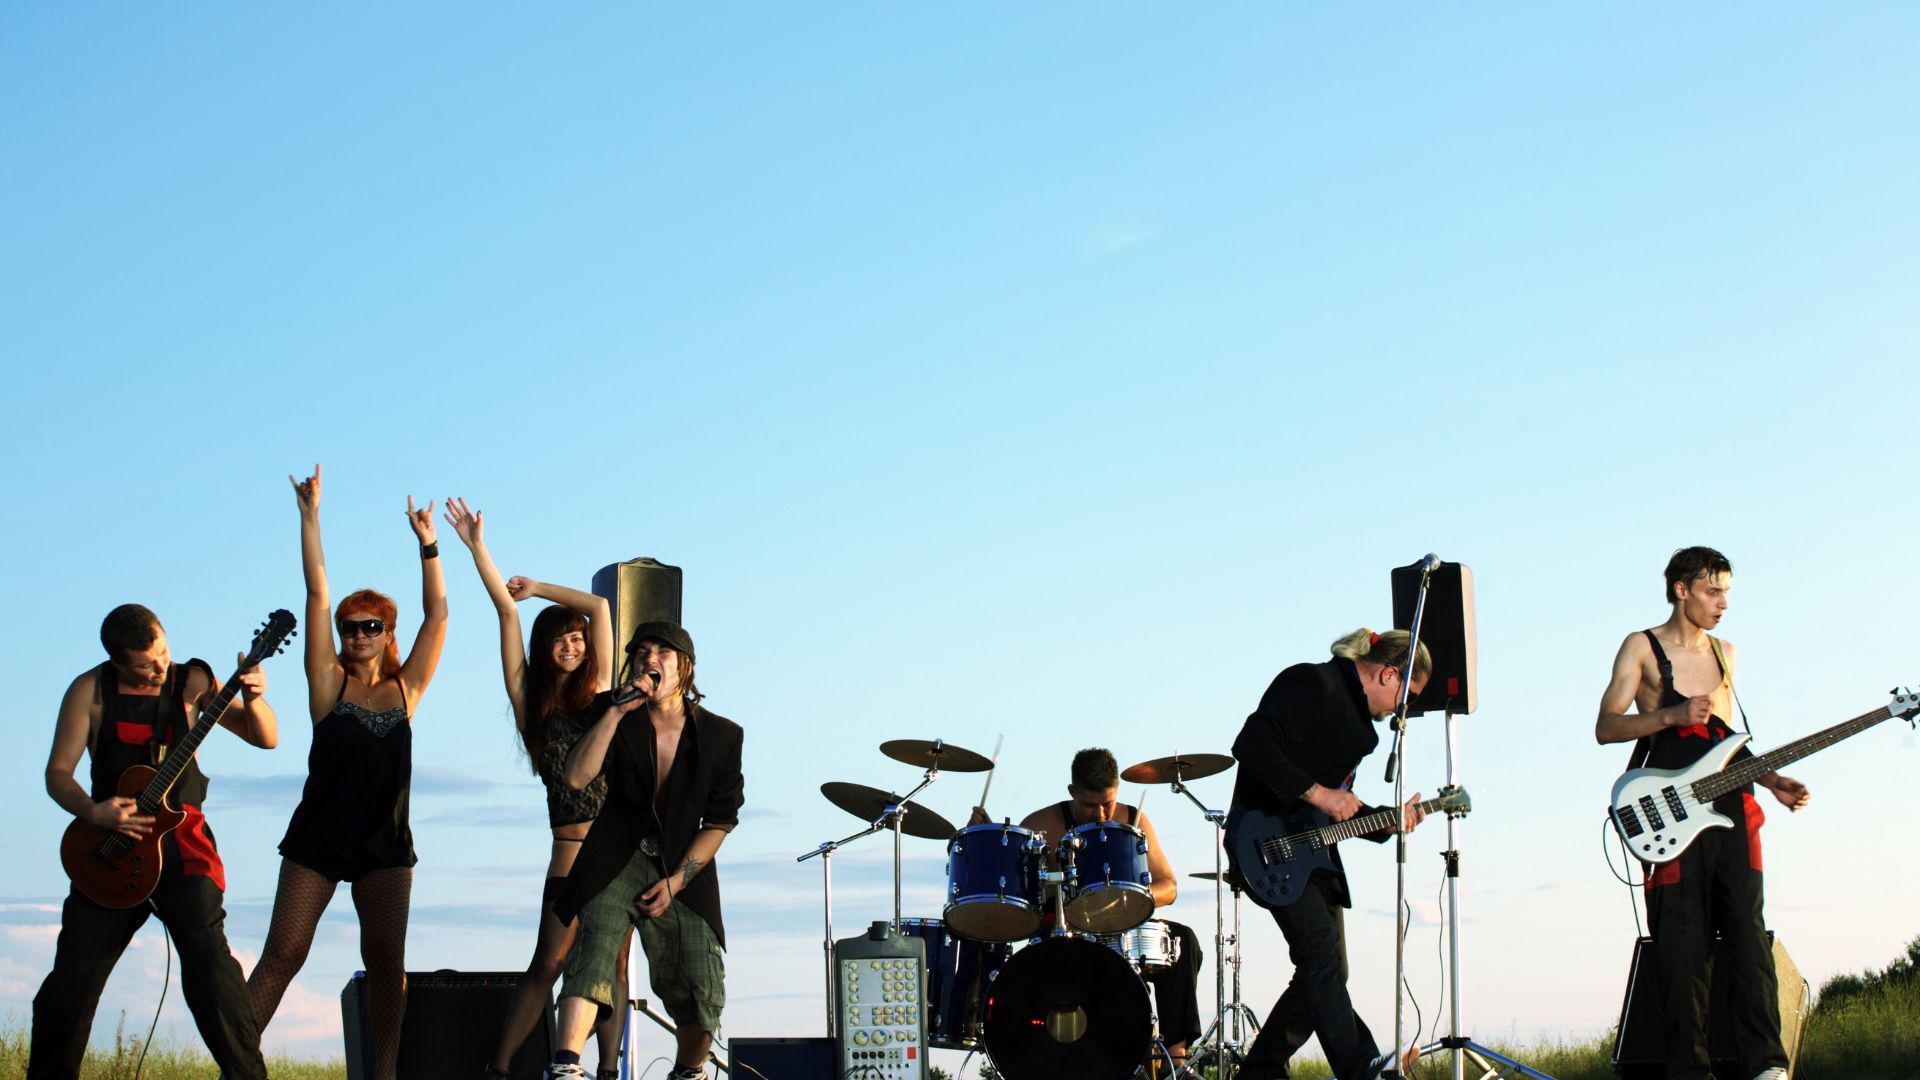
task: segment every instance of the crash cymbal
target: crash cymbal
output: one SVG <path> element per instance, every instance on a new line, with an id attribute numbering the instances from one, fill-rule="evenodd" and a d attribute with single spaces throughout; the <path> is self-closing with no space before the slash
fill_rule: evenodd
<path id="1" fill-rule="evenodd" d="M 896 795 L 879 789 L 846 782 L 829 782 L 821 785 L 821 793 L 836 806 L 863 820 L 872 821 L 888 807 L 900 801 Z M 920 804 L 909 801 L 904 804 L 906 812 L 901 821 L 902 832 L 907 835 L 945 841 L 955 834 L 956 828 L 941 816 Z"/>
<path id="2" fill-rule="evenodd" d="M 1130 767 L 1121 773 L 1121 779 L 1130 783 L 1152 784 L 1169 783 L 1177 779 L 1187 781 L 1210 776 L 1226 771 L 1235 764 L 1234 759 L 1226 754 L 1180 754 L 1146 761 Z"/>
<path id="3" fill-rule="evenodd" d="M 1187 875 L 1189 878 L 1203 880 L 1212 881 L 1218 879 L 1224 875 L 1214 872 L 1194 872 Z"/>
<path id="4" fill-rule="evenodd" d="M 983 772 L 993 769 L 993 761 L 975 752 L 938 740 L 931 741 L 903 739 L 885 742 L 879 747 L 883 754 L 901 762 L 926 768 L 936 765 L 943 771 L 960 772 Z"/>

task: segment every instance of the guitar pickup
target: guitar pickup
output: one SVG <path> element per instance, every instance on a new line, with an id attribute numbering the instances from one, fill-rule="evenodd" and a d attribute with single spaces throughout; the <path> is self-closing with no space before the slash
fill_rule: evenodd
<path id="1" fill-rule="evenodd" d="M 1688 816 L 1685 806 L 1677 790 L 1673 786 L 1661 789 L 1669 810 L 1675 820 L 1680 821 L 1687 820 Z"/>
<path id="2" fill-rule="evenodd" d="M 1655 802 L 1651 796 L 1643 796 L 1637 801 L 1641 811 L 1645 816 L 1648 824 L 1652 829 L 1660 830 L 1665 828 L 1665 820 L 1660 814 Z"/>
<path id="3" fill-rule="evenodd" d="M 1626 836 L 1630 838 L 1639 836 L 1644 830 L 1639 817 L 1631 805 L 1615 808 L 1615 817 Z"/>

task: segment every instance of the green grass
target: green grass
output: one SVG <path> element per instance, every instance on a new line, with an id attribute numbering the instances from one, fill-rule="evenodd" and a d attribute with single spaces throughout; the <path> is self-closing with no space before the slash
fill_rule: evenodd
<path id="1" fill-rule="evenodd" d="M 1826 985 L 1806 1027 L 1795 1080 L 1913 1080 L 1920 1077 L 1920 982 L 1914 965 L 1897 962 L 1882 973 L 1840 977 Z M 1495 1050 L 1559 1080 L 1616 1080 L 1609 1061 L 1614 1037 L 1610 1031 L 1585 1041 L 1548 1041 L 1526 1047 L 1486 1040 Z M 141 1080 L 217 1080 L 218 1070 L 196 1043 L 187 1048 L 157 1043 L 147 1055 Z M 132 1080 L 140 1051 L 140 1038 L 126 1036 L 122 1027 L 111 1048 L 90 1050 L 82 1072 L 86 1080 Z M 17 1017 L 9 1016 L 0 1028 L 0 1080 L 24 1077 L 28 1048 L 28 1029 Z M 267 1060 L 274 1080 L 342 1080 L 346 1072 L 342 1059 L 320 1062 L 280 1057 Z M 1414 1070 L 1415 1080 L 1444 1080 L 1451 1075 L 1450 1054 L 1441 1051 L 1421 1061 Z M 1301 1058 L 1292 1063 L 1291 1073 L 1303 1080 L 1317 1080 L 1330 1074 L 1322 1060 Z M 1920 956 L 1920 939 L 1916 939 L 1913 955 Z"/>
<path id="2" fill-rule="evenodd" d="M 84 1080 L 133 1080 L 137 1064 L 141 1080 L 218 1080 L 219 1070 L 197 1043 L 185 1048 L 156 1041 L 141 1064 L 141 1037 L 125 1035 L 123 1014 L 111 1048 L 90 1048 L 80 1071 Z M 0 1029 L 0 1080 L 17 1080 L 25 1076 L 29 1047 L 29 1027 L 11 1015 Z M 276 1080 L 344 1080 L 345 1068 L 343 1059 L 321 1062 L 283 1057 L 267 1058 L 268 1074 Z"/>

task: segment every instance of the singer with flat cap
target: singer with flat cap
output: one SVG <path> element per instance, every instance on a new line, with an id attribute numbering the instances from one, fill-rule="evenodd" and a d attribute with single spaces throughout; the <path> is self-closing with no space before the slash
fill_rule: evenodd
<path id="1" fill-rule="evenodd" d="M 743 799 L 741 726 L 706 709 L 694 681 L 694 643 L 685 629 L 668 622 L 651 622 L 638 626 L 627 648 L 629 681 L 595 701 L 598 718 L 569 755 L 565 782 L 578 790 L 605 774 L 608 795 L 554 906 L 561 922 L 581 921 L 567 964 L 558 1007 L 558 1044 L 548 1078 L 583 1078 L 579 1054 L 605 1008 L 613 1007 L 616 959 L 630 926 L 637 928 L 647 960 L 651 986 L 678 1028 L 673 1080 L 706 1077 L 704 1065 L 725 1003 L 724 940 L 715 854 L 736 824 Z"/>

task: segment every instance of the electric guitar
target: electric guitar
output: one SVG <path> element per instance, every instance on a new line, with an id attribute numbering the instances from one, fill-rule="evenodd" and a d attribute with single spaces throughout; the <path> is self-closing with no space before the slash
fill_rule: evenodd
<path id="1" fill-rule="evenodd" d="M 1629 770 L 1616 781 L 1612 790 L 1610 818 L 1629 851 L 1644 863 L 1657 864 L 1673 861 L 1706 829 L 1733 826 L 1733 820 L 1711 808 L 1714 800 L 1788 764 L 1846 739 L 1891 718 L 1902 717 L 1915 724 L 1914 710 L 1920 707 L 1920 696 L 1901 688 L 1892 691 L 1892 702 L 1882 707 L 1728 768 L 1728 761 L 1750 740 L 1750 735 L 1734 735 L 1712 745 L 1700 760 L 1682 769 L 1641 768 Z"/>
<path id="2" fill-rule="evenodd" d="M 297 624 L 293 615 L 284 608 L 274 611 L 254 637 L 250 651 L 234 674 L 201 712 L 187 734 L 169 748 L 164 762 L 158 769 L 145 765 L 132 765 L 121 774 L 115 795 L 137 799 L 138 813 L 156 819 L 150 833 L 139 839 L 77 819 L 66 828 L 60 846 L 62 865 L 79 893 L 107 908 L 127 909 L 145 902 L 159 882 L 162 866 L 161 841 L 184 821 L 186 814 L 167 803 L 168 795 L 192 759 L 198 746 L 219 721 L 239 689 L 238 676 L 281 650 Z"/>
<path id="3" fill-rule="evenodd" d="M 1331 847 L 1340 841 L 1393 828 L 1398 820 L 1399 808 L 1391 808 L 1335 822 L 1325 813 L 1303 802 L 1292 814 L 1272 815 L 1238 806 L 1230 811 L 1225 826 L 1225 844 L 1232 873 L 1242 881 L 1251 900 L 1269 909 L 1288 906 L 1298 900 L 1307 877 L 1316 869 L 1332 869 Z M 1442 812 L 1462 817 L 1471 810 L 1471 798 L 1465 790 L 1447 786 L 1433 799 L 1415 804 L 1424 813 Z"/>

